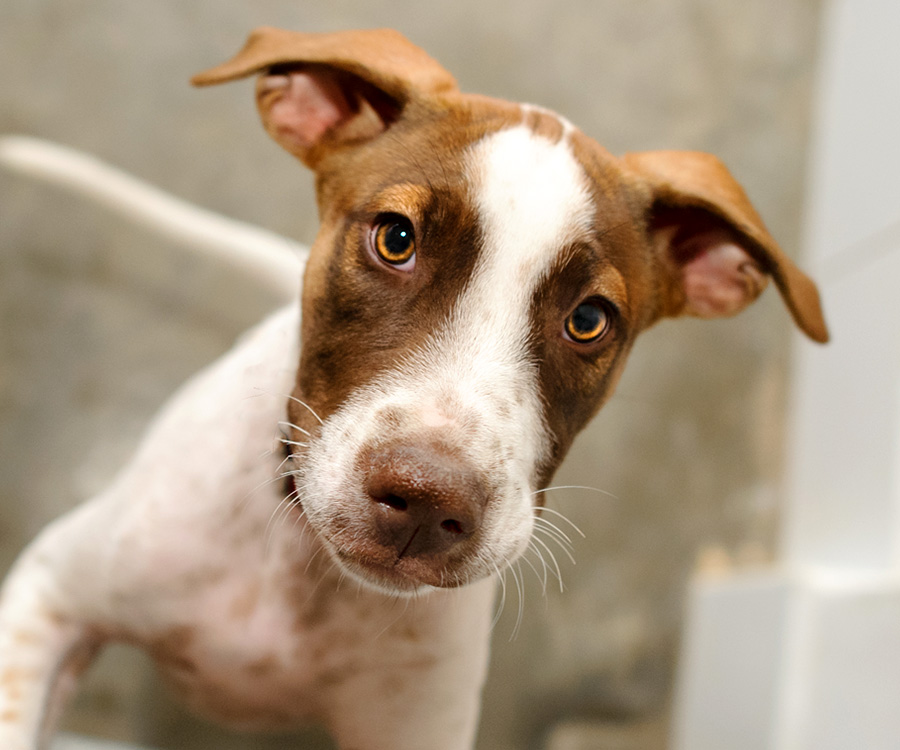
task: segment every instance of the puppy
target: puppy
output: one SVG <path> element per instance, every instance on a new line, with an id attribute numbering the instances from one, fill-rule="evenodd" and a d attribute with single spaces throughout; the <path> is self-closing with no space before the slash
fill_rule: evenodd
<path id="1" fill-rule="evenodd" d="M 385 30 L 316 35 L 257 29 L 236 58 L 193 79 L 202 86 L 258 74 L 257 103 L 267 132 L 315 173 L 321 226 L 305 271 L 301 309 L 286 308 L 249 333 L 231 352 L 186 384 L 158 416 L 134 458 L 106 492 L 53 524 L 24 552 L 6 582 L 0 602 L 0 746 L 8 750 L 41 748 L 79 674 L 106 642 L 123 641 L 145 648 L 186 703 L 204 715 L 243 728 L 289 727 L 308 720 L 325 723 L 344 750 L 459 750 L 472 747 L 486 662 L 495 577 L 527 549 L 545 487 L 578 432 L 612 394 L 637 335 L 665 316 L 732 316 L 753 301 L 772 278 L 797 325 L 816 342 L 828 338 L 816 289 L 779 249 L 737 183 L 714 157 L 698 153 L 650 152 L 614 157 L 564 119 L 544 109 L 460 93 L 451 74 L 399 34 Z M 287 454 L 269 450 L 278 424 L 284 424 Z"/>

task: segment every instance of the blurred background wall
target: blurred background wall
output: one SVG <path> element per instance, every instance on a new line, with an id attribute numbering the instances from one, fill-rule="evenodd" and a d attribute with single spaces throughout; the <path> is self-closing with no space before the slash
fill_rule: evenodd
<path id="1" fill-rule="evenodd" d="M 349 0 L 253 1 L 3 0 L 0 17 L 0 132 L 38 135 L 86 150 L 188 200 L 309 243 L 317 227 L 309 174 L 267 139 L 257 121 L 249 82 L 199 92 L 186 85 L 188 76 L 233 54 L 253 26 L 266 24 L 306 30 L 391 26 L 404 32 L 455 73 L 463 89 L 538 103 L 563 113 L 614 153 L 659 147 L 713 151 L 729 165 L 789 254 L 797 248 L 820 0 L 571 0 L 552 3 L 530 0 L 371 3 Z M 686 578 L 700 558 L 712 564 L 755 566 L 771 558 L 778 517 L 790 320 L 772 291 L 739 319 L 717 322 L 663 322 L 639 343 L 616 396 L 575 446 L 554 482 L 603 490 L 557 490 L 550 500 L 586 533 L 576 540 L 575 566 L 559 555 L 566 591 L 550 585 L 547 594 L 526 565 L 522 623 L 513 637 L 519 604 L 512 596 L 497 627 L 479 747 L 485 749 L 663 748 Z M 265 296 L 182 256 L 177 249 L 57 191 L 0 173 L 0 572 L 43 523 L 103 486 L 128 455 L 149 415 L 184 377 L 228 347 L 233 338 L 271 306 Z M 117 648 L 99 664 L 66 721 L 75 730 L 174 748 L 284 747 L 285 738 L 242 741 L 190 721 L 168 703 L 139 657 Z M 329 747 L 312 735 L 303 747 Z"/>

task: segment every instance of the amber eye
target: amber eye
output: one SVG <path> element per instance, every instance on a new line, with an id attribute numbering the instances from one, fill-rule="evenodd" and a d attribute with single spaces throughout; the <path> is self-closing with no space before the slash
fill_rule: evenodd
<path id="1" fill-rule="evenodd" d="M 578 305 L 565 321 L 565 331 L 569 339 L 577 343 L 592 343 L 603 337 L 611 326 L 610 314 L 607 305 L 600 299 L 588 299 Z"/>
<path id="2" fill-rule="evenodd" d="M 412 226 L 408 219 L 398 215 L 392 215 L 382 219 L 374 228 L 374 250 L 380 259 L 393 266 L 402 266 L 413 260 L 416 249 L 414 233 Z"/>

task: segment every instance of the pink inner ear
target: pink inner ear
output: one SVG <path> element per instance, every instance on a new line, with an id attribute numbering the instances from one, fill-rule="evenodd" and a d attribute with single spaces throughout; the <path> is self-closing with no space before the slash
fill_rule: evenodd
<path id="1" fill-rule="evenodd" d="M 261 91 L 281 90 L 280 96 L 272 105 L 268 113 L 269 126 L 275 128 L 279 135 L 287 138 L 302 148 L 309 148 L 319 142 L 326 132 L 351 118 L 354 113 L 351 106 L 334 76 L 324 71 L 313 74 L 297 70 L 288 74 L 267 76 L 261 80 L 259 85 Z"/>
<path id="2" fill-rule="evenodd" d="M 765 288 L 767 278 L 747 252 L 737 244 L 725 231 L 713 230 L 693 236 L 686 245 L 679 249 L 679 255 L 689 258 L 682 266 L 683 287 L 686 299 L 685 313 L 704 318 L 730 316 L 740 311 L 755 299 Z"/>

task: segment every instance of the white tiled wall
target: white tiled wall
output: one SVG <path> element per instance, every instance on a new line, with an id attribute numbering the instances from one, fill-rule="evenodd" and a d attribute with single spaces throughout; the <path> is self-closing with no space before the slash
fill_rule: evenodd
<path id="1" fill-rule="evenodd" d="M 699 579 L 694 586 L 682 657 L 673 743 L 676 750 L 891 750 L 900 747 L 900 556 L 900 141 L 900 44 L 900 4 L 892 0 L 834 0 L 829 8 L 822 46 L 822 65 L 807 214 L 807 257 L 822 288 L 834 341 L 825 348 L 798 342 L 794 375 L 792 423 L 780 566 L 755 577 L 745 574 L 717 580 Z"/>

